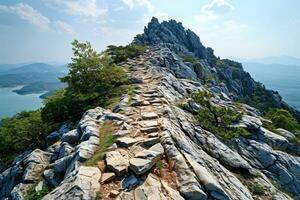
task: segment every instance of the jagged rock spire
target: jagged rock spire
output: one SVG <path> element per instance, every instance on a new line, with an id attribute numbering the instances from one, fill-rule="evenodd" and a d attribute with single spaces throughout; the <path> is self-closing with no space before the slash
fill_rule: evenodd
<path id="1" fill-rule="evenodd" d="M 195 54 L 200 59 L 206 58 L 214 53 L 209 49 L 205 48 L 202 44 L 198 36 L 192 31 L 183 27 L 182 23 L 174 20 L 164 21 L 160 24 L 157 18 L 153 17 L 146 27 L 144 29 L 144 33 L 137 35 L 134 39 L 133 43 L 141 44 L 154 45 L 164 45 L 168 47 L 176 52 L 191 53 Z"/>

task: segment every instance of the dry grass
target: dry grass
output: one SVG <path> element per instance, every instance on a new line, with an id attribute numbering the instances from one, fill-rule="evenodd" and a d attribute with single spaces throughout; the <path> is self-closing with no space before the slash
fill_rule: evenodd
<path id="1" fill-rule="evenodd" d="M 85 165 L 90 166 L 96 166 L 98 161 L 102 160 L 105 152 L 107 151 L 108 147 L 109 147 L 113 144 L 116 139 L 116 136 L 112 135 L 118 130 L 118 127 L 114 122 L 110 121 L 105 121 L 102 125 L 99 131 L 99 144 L 98 148 L 93 157 L 85 162 Z"/>

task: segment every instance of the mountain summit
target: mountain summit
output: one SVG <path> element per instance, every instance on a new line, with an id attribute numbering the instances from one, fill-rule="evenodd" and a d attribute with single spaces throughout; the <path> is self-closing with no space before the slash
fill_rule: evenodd
<path id="1" fill-rule="evenodd" d="M 147 27 L 145 27 L 143 35 L 138 35 L 135 37 L 133 42 L 137 44 L 158 45 L 164 44 L 172 50 L 177 52 L 194 53 L 198 58 L 202 59 L 206 58 L 206 59 L 210 57 L 212 53 L 212 48 L 205 48 L 200 41 L 199 37 L 195 33 L 190 30 L 186 30 L 181 23 L 174 21 L 176 20 L 171 20 L 167 22 L 166 21 L 159 23 L 158 19 L 153 17 Z"/>
<path id="2" fill-rule="evenodd" d="M 38 195 L 39 199 L 48 200 L 84 199 L 153 200 L 181 200 L 185 199 L 198 200 L 257 200 L 264 199 L 285 200 L 300 199 L 300 146 L 296 144 L 298 134 L 281 128 L 275 128 L 270 120 L 264 118 L 267 110 L 283 108 L 288 110 L 297 117 L 299 113 L 283 102 L 279 94 L 266 88 L 253 80 L 249 74 L 244 71 L 241 64 L 227 59 L 221 59 L 215 56 L 212 49 L 204 47 L 197 35 L 174 20 L 161 23 L 154 17 L 141 35 L 137 35 L 129 47 L 110 47 L 109 58 L 121 60 L 117 64 L 125 71 L 131 88 L 111 109 L 98 107 L 87 110 L 76 123 L 66 123 L 46 137 L 47 147 L 43 149 L 30 149 L 17 156 L 9 166 L 0 168 L 0 199 L 25 199 L 29 196 Z M 147 49 L 138 55 L 132 55 L 134 48 Z M 79 44 L 80 48 L 90 44 Z"/>
<path id="3" fill-rule="evenodd" d="M 222 93 L 232 99 L 242 101 L 248 103 L 253 106 L 258 106 L 257 103 L 265 105 L 257 107 L 262 110 L 266 110 L 276 108 L 283 108 L 288 110 L 293 113 L 296 118 L 300 121 L 300 113 L 282 101 L 282 97 L 275 91 L 268 90 L 261 84 L 253 80 L 249 73 L 245 72 L 242 66 L 242 64 L 228 59 L 221 59 L 215 56 L 212 48 L 206 47 L 201 43 L 200 39 L 193 31 L 185 29 L 181 23 L 174 20 L 164 21 L 160 24 L 157 18 L 153 17 L 149 23 L 144 29 L 144 33 L 136 36 L 133 41 L 133 43 L 138 44 L 154 46 L 166 47 L 176 54 L 183 58 L 183 61 L 194 61 L 187 64 L 201 81 L 208 83 L 207 87 L 216 92 Z M 258 93 L 262 96 L 259 102 L 254 103 L 251 101 Z"/>

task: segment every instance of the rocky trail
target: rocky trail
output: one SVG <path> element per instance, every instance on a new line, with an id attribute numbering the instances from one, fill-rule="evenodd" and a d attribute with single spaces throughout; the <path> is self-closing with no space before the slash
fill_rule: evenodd
<path id="1" fill-rule="evenodd" d="M 160 143 L 160 136 L 162 132 L 161 121 L 162 111 L 162 106 L 166 101 L 158 90 L 161 78 L 159 74 L 152 71 L 147 67 L 144 58 L 131 61 L 129 66 L 125 66 L 126 71 L 130 77 L 134 78 L 136 83 L 131 86 L 134 88 L 132 96 L 126 95 L 115 110 L 127 116 L 128 120 L 122 125 L 123 129 L 115 134 L 119 136 L 112 150 L 106 153 L 105 163 L 99 165 L 106 165 L 108 172 L 103 174 L 101 180 L 102 184 L 101 193 L 104 199 L 114 199 L 117 195 L 119 199 L 182 199 L 176 190 L 177 188 L 174 176 L 169 170 L 169 166 L 165 159 L 164 151 L 163 147 Z M 125 173 L 125 178 L 120 181 L 116 181 L 113 184 L 109 182 L 112 177 L 124 175 Z M 160 169 L 152 170 L 158 162 L 162 165 Z M 164 168 L 168 170 L 162 174 L 167 177 L 159 177 Z"/>
<path id="2" fill-rule="evenodd" d="M 179 200 L 183 199 L 200 200 L 283 200 L 300 199 L 300 148 L 287 140 L 294 135 L 286 131 L 280 135 L 270 131 L 262 127 L 264 119 L 260 115 L 259 111 L 245 104 L 238 105 L 229 99 L 227 95 L 222 92 L 216 92 L 212 100 L 215 104 L 229 106 L 235 109 L 242 109 L 243 117 L 236 126 L 243 127 L 252 134 L 246 138 L 242 136 L 229 140 L 225 140 L 215 134 L 204 129 L 196 123 L 193 115 L 201 106 L 190 100 L 190 95 L 195 91 L 208 89 L 197 78 L 195 71 L 175 53 L 165 46 L 152 46 L 147 49 L 145 53 L 121 64 L 132 83 L 132 91 L 121 98 L 119 103 L 111 111 L 98 107 L 85 112 L 75 128 L 71 130 L 66 124 L 46 138 L 47 142 L 52 145 L 43 151 L 39 149 L 29 152 L 25 152 L 16 158 L 10 167 L 0 174 L 0 199 L 24 199 L 30 190 L 41 191 L 48 187 L 53 188 L 40 198 L 46 200 L 84 199 L 155 200 Z M 107 131 L 107 126 L 112 127 L 109 132 L 113 135 L 112 145 L 105 149 L 104 156 L 95 157 L 99 152 L 101 142 Z M 208 88 L 212 91 L 220 91 L 215 88 Z M 87 164 L 92 160 L 92 164 Z"/>

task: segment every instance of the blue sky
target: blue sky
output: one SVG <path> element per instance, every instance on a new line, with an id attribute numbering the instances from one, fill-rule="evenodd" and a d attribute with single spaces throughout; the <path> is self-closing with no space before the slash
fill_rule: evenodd
<path id="1" fill-rule="evenodd" d="M 198 34 L 203 44 L 214 49 L 216 55 L 225 58 L 239 57 L 244 58 L 253 58 L 284 55 L 300 57 L 300 0 L 294 0 L 162 0 L 22 0 L 0 0 L 0 63 L 12 63 L 38 61 L 46 62 L 51 61 L 67 62 L 72 54 L 70 42 L 75 39 L 82 41 L 90 41 L 95 49 L 102 50 L 109 44 L 128 44 L 137 33 L 141 33 L 144 27 L 154 15 L 161 20 L 175 19 L 182 22 L 185 27 L 189 28 Z"/>

